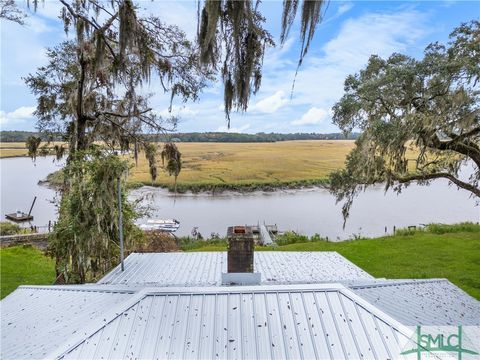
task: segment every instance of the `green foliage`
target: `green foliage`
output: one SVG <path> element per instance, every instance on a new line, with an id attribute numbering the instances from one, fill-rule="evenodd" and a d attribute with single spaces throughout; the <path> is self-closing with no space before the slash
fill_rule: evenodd
<path id="1" fill-rule="evenodd" d="M 359 128 L 363 134 L 357 139 L 355 147 L 347 158 L 345 168 L 331 175 L 331 190 L 339 201 L 345 200 L 342 213 L 346 219 L 355 196 L 369 186 L 381 182 L 399 192 L 413 180 L 425 186 L 435 179 L 443 178 L 480 198 L 480 93 L 478 89 L 480 78 L 480 45 L 478 38 L 480 31 L 480 21 L 473 21 L 467 24 L 463 24 L 453 31 L 448 46 L 435 43 L 429 45 L 425 50 L 423 59 L 419 60 L 400 54 L 392 54 L 387 60 L 372 55 L 366 67 L 357 74 L 348 76 L 345 82 L 345 94 L 335 106 L 333 120 L 345 133 Z M 461 167 L 469 162 L 477 167 L 468 179 L 460 178 L 459 173 Z"/>
<path id="2" fill-rule="evenodd" d="M 480 233 L 480 226 L 478 223 L 466 222 L 450 225 L 433 223 L 435 224 L 429 224 L 422 228 L 415 228 L 399 229 L 396 231 L 396 235 L 401 236 L 410 236 L 419 233 L 443 234 L 465 232 L 476 233 Z"/>
<path id="3" fill-rule="evenodd" d="M 49 239 L 49 252 L 56 260 L 57 276 L 61 276 L 66 283 L 83 283 L 87 281 L 93 281 L 118 263 L 119 252 L 117 182 L 128 168 L 128 162 L 120 160 L 118 156 L 106 152 L 100 149 L 95 149 L 87 152 L 77 152 L 64 169 L 65 182 L 67 186 L 64 191 L 60 206 L 59 219 Z M 127 201 L 125 191 L 122 187 L 122 203 L 125 245 L 126 251 L 135 247 L 136 242 L 143 241 L 140 230 L 133 224 L 137 215 L 133 206 Z"/>
<path id="4" fill-rule="evenodd" d="M 456 225 L 435 224 L 431 224 L 427 225 L 427 231 L 431 233 L 437 234 L 441 234 L 461 232 L 465 232 L 480 233 L 480 227 L 478 223 L 464 222 L 465 223 L 454 224 Z"/>
<path id="5" fill-rule="evenodd" d="M 328 241 L 327 239 L 320 236 L 321 235 L 315 234 L 314 236 L 310 237 L 293 232 L 287 231 L 287 232 L 277 235 L 275 239 L 275 243 L 279 246 L 281 246 L 298 243 L 314 242 L 323 241 Z"/>
<path id="6" fill-rule="evenodd" d="M 0 236 L 10 235 L 14 235 L 22 232 L 22 230 L 20 226 L 16 224 L 6 221 L 0 221 Z"/>
<path id="7" fill-rule="evenodd" d="M 178 239 L 177 244 L 182 251 L 191 251 L 206 248 L 218 247 L 226 250 L 227 242 L 225 238 L 215 238 L 204 240 L 196 239 L 189 237 L 182 237 Z"/>
<path id="8" fill-rule="evenodd" d="M 16 289 L 20 285 L 50 285 L 54 283 L 55 279 L 55 265 L 53 260 L 46 256 L 39 250 L 27 245 L 19 246 L 4 248 L 0 248 L 0 272 L 1 284 L 0 298 L 3 298 Z"/>

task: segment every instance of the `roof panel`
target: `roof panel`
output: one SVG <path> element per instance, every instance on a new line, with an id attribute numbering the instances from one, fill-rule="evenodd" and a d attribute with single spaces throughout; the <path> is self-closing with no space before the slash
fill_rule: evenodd
<path id="1" fill-rule="evenodd" d="M 93 319 L 97 317 L 110 308 L 124 301 L 132 296 L 132 292 L 95 289 L 91 287 L 73 286 L 22 286 L 1 301 L 1 357 L 5 359 L 14 358 L 39 358 L 43 357 Z"/>
<path id="2" fill-rule="evenodd" d="M 397 355 L 410 334 L 410 330 L 369 304 L 340 284 L 324 285 L 298 285 L 261 287 L 173 288 L 154 288 L 146 289 L 110 313 L 104 320 L 100 319 L 64 344 L 48 357 L 69 358 L 73 356 L 93 358 L 277 358 L 341 358 L 352 357 L 383 358 L 385 354 Z"/>
<path id="3" fill-rule="evenodd" d="M 227 272 L 227 257 L 226 252 L 198 252 L 196 253 L 132 253 L 125 259 L 125 272 L 117 267 L 99 281 L 99 284 L 117 284 L 135 286 L 221 286 L 221 272 Z M 346 259 L 335 252 L 287 252 L 257 251 L 254 256 L 254 271 L 261 273 L 262 284 L 315 283 L 354 280 L 372 280 L 373 277 Z"/>
<path id="4" fill-rule="evenodd" d="M 370 284 L 365 283 L 360 285 L 350 284 L 350 288 L 356 293 L 405 325 L 438 325 L 442 326 L 453 325 L 480 325 L 480 302 L 473 298 L 445 279 L 430 279 L 428 280 L 390 280 L 376 281 Z"/>

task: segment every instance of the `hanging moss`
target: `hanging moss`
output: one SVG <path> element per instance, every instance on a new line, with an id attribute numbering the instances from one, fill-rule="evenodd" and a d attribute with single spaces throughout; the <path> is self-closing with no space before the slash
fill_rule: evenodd
<path id="1" fill-rule="evenodd" d="M 32 160 L 36 160 L 41 142 L 41 137 L 29 136 L 26 141 L 26 147 L 28 150 L 28 155 Z"/>
<path id="2" fill-rule="evenodd" d="M 49 239 L 49 254 L 56 259 L 57 276 L 67 283 L 80 283 L 95 281 L 107 271 L 118 263 L 119 253 L 118 220 L 118 205 L 117 182 L 129 168 L 128 162 L 122 160 L 117 156 L 104 152 L 100 148 L 86 152 L 77 152 L 64 169 L 63 174 L 69 185 L 64 191 L 60 205 L 59 218 Z M 134 224 L 134 220 L 138 216 L 132 204 L 127 201 L 125 189 L 122 184 L 122 202 L 125 248 L 127 252 L 143 241 L 142 233 Z"/>

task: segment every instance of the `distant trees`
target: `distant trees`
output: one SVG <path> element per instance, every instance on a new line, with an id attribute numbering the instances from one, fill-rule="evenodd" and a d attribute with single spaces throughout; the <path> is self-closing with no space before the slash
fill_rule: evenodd
<path id="1" fill-rule="evenodd" d="M 191 133 L 169 133 L 168 135 L 158 134 L 142 134 L 142 137 L 152 142 L 166 142 L 170 140 L 174 142 L 267 142 L 286 141 L 297 140 L 333 140 L 356 139 L 359 133 L 351 133 L 347 134 L 339 133 L 262 133 L 253 134 L 224 132 L 193 132 Z M 23 131 L 0 131 L 0 142 L 26 142 L 28 137 L 33 136 L 39 138 L 43 141 L 62 141 L 62 135 L 53 133 L 49 135 L 42 133 Z"/>
<path id="2" fill-rule="evenodd" d="M 342 214 L 346 217 L 355 196 L 364 189 L 372 184 L 384 182 L 387 188 L 392 187 L 398 192 L 413 181 L 427 186 L 432 180 L 442 178 L 461 188 L 470 192 L 473 196 L 480 197 L 480 65 L 480 21 L 472 21 L 457 28 L 452 32 L 448 46 L 433 42 L 426 48 L 423 59 L 418 60 L 402 54 L 393 54 L 386 60 L 373 55 L 364 69 L 357 74 L 349 76 L 345 81 L 345 94 L 334 107 L 333 122 L 346 132 L 358 129 L 362 132 L 354 148 L 347 158 L 345 169 L 334 173 L 331 178 L 331 190 L 339 200 L 345 200 Z M 474 172 L 467 177 L 460 176 L 460 170 L 464 164 L 473 164 Z"/>

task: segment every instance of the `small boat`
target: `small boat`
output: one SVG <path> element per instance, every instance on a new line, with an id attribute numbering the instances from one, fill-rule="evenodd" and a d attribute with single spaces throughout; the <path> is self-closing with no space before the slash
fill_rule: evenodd
<path id="1" fill-rule="evenodd" d="M 150 219 L 144 224 L 140 224 L 139 227 L 143 230 L 158 230 L 172 233 L 178 230 L 180 223 L 178 220 L 174 219 Z"/>

